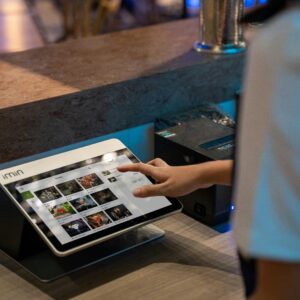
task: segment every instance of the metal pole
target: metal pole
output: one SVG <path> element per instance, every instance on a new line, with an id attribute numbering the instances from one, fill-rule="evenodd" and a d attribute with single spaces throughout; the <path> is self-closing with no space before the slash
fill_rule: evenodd
<path id="1" fill-rule="evenodd" d="M 195 44 L 195 49 L 199 52 L 205 52 L 217 54 L 234 54 L 245 50 L 245 45 L 241 23 L 239 22 L 243 12 L 244 4 L 244 0 L 202 0 L 202 4 L 200 10 L 200 27 L 199 40 Z"/>

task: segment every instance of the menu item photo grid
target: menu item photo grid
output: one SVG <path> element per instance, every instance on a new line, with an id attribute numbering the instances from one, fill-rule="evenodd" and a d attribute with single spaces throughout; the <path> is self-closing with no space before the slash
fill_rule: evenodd
<path id="1" fill-rule="evenodd" d="M 80 234 L 94 230 L 113 223 L 113 221 L 117 221 L 133 215 L 123 204 L 121 205 L 115 206 L 104 211 L 95 212 L 78 219 L 69 221 L 63 219 L 78 214 L 118 199 L 118 197 L 108 188 L 61 203 L 57 204 L 55 200 L 60 199 L 64 196 L 68 196 L 103 184 L 103 181 L 94 173 L 93 173 L 74 179 L 34 192 L 39 199 L 44 203 L 49 212 L 56 220 L 60 220 L 62 228 L 65 230 L 70 237 L 74 237 Z M 33 196 L 30 192 L 26 192 L 22 198 L 29 199 Z M 111 182 L 118 181 L 114 176 L 107 179 Z M 104 175 L 110 175 L 110 171 L 106 171 Z"/>

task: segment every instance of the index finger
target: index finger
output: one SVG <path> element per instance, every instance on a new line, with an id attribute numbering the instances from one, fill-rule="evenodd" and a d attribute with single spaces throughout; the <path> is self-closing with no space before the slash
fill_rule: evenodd
<path id="1" fill-rule="evenodd" d="M 152 166 L 141 163 L 136 163 L 134 164 L 122 165 L 117 167 L 118 171 L 123 172 L 139 172 L 147 176 L 154 176 L 154 167 Z"/>
<path id="2" fill-rule="evenodd" d="M 149 165 L 151 165 L 157 167 L 164 167 L 169 166 L 165 161 L 159 158 L 156 158 L 152 160 L 147 163 Z"/>

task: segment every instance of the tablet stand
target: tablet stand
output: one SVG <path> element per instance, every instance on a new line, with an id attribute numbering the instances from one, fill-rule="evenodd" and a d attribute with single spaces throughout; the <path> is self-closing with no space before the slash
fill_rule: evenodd
<path id="1" fill-rule="evenodd" d="M 131 231 L 97 245 L 68 256 L 62 258 L 55 256 L 14 204 L 4 193 L 0 188 L 0 246 L 2 251 L 40 280 L 44 282 L 48 282 L 59 278 L 70 273 L 112 257 L 116 255 L 138 246 L 160 238 L 164 236 L 164 232 L 153 225 L 147 225 Z"/>

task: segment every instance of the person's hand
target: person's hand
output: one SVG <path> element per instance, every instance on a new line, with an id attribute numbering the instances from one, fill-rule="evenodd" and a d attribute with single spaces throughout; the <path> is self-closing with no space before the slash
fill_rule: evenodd
<path id="1" fill-rule="evenodd" d="M 182 166 L 171 166 L 162 160 L 158 158 L 146 163 L 148 164 L 140 163 L 119 166 L 117 171 L 124 172 L 139 172 L 154 179 L 157 184 L 143 186 L 133 191 L 133 194 L 137 197 L 145 197 L 162 195 L 172 197 L 179 197 L 190 193 L 200 188 L 206 188 L 214 184 L 207 181 L 206 172 L 209 163 L 205 163 L 196 165 Z"/>

